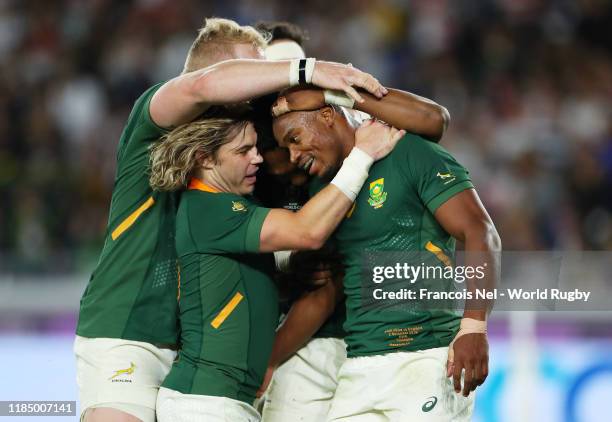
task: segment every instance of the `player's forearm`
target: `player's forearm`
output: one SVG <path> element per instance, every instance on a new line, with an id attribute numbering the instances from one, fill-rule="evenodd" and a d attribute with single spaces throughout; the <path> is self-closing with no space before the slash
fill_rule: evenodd
<path id="1" fill-rule="evenodd" d="M 273 92 L 277 92 L 288 87 L 290 83 L 289 74 L 290 60 L 274 61 L 239 59 L 225 61 L 209 67 L 202 72 L 196 81 L 195 90 L 200 98 L 198 102 L 219 105 L 243 102 Z"/>
<path id="2" fill-rule="evenodd" d="M 298 212 L 294 213 L 284 210 L 272 209 L 264 221 L 260 235 L 260 252 L 266 252 L 288 250 L 305 250 L 320 249 L 347 213 L 368 176 L 369 169 L 373 162 L 374 157 L 378 158 L 386 155 L 401 136 L 401 132 L 392 133 L 393 139 L 388 138 L 389 142 L 382 142 L 375 135 L 379 133 L 378 128 L 370 122 L 367 126 L 372 126 L 373 131 L 358 141 L 369 153 L 365 152 L 356 146 L 344 161 L 342 166 L 328 186 L 323 189 L 307 202 Z M 382 147 L 379 152 L 369 147 Z"/>
<path id="3" fill-rule="evenodd" d="M 307 293 L 294 302 L 287 316 L 283 325 L 278 331 L 276 335 L 269 363 L 269 366 L 276 367 L 285 361 L 301 348 L 317 331 L 330 316 L 334 312 L 336 301 L 333 283 L 329 282 L 324 286 L 314 291 Z"/>
<path id="4" fill-rule="evenodd" d="M 369 114 L 397 128 L 420 135 L 434 141 L 440 141 L 450 121 L 450 116 L 447 109 L 428 99 L 405 91 L 390 88 L 387 95 L 380 99 L 367 93 L 362 93 L 364 103 L 355 103 L 354 108 Z"/>
<path id="5" fill-rule="evenodd" d="M 274 61 L 238 59 L 221 62 L 203 69 L 179 76 L 167 82 L 156 92 L 151 101 L 150 108 L 150 113 L 153 120 L 158 126 L 169 128 L 191 121 L 213 105 L 220 105 L 244 102 L 253 98 L 283 89 L 289 86 L 289 71 L 290 61 Z"/>
<path id="6" fill-rule="evenodd" d="M 466 281 L 466 285 L 468 289 L 472 294 L 472 299 L 466 300 L 463 317 L 483 321 L 487 320 L 487 316 L 491 311 L 494 303 L 494 299 L 483 299 L 477 298 L 476 291 L 478 289 L 482 291 L 491 292 L 497 286 L 500 264 L 501 242 L 500 238 L 493 224 L 488 222 L 482 222 L 467 230 L 464 237 L 466 258 L 465 263 L 467 268 L 479 269 L 475 274 L 482 274 L 482 277 L 478 276 L 468 277 Z"/>
<path id="7" fill-rule="evenodd" d="M 330 184 L 307 202 L 299 211 L 295 213 L 284 210 L 272 210 L 264 223 L 260 239 L 260 251 L 265 252 L 283 250 L 313 250 L 320 249 L 344 217 L 352 204 L 352 200 L 335 186 Z"/>

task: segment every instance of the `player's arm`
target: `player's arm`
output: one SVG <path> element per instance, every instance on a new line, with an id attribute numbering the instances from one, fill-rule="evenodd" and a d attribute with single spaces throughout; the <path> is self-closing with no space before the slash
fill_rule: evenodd
<path id="1" fill-rule="evenodd" d="M 474 268 L 480 267 L 485 276 L 480 280 L 468 277 L 466 281 L 468 290 L 472 292 L 473 299 L 466 301 L 460 330 L 449 349 L 449 363 L 446 374 L 454 377 L 455 392 L 461 392 L 461 373 L 465 369 L 463 395 L 468 396 L 470 392 L 483 383 L 488 374 L 488 344 L 486 334 L 486 319 L 493 305 L 493 300 L 477 299 L 475 293 L 476 288 L 490 290 L 495 286 L 501 250 L 501 241 L 493 223 L 474 189 L 467 189 L 453 196 L 437 208 L 434 215 L 445 231 L 465 244 L 466 257 L 465 266 Z"/>
<path id="2" fill-rule="evenodd" d="M 289 250 L 320 249 L 347 213 L 368 175 L 368 171 L 373 161 L 383 158 L 391 151 L 405 132 L 368 119 L 355 133 L 355 148 L 345 160 L 341 168 L 330 184 L 314 196 L 297 213 L 282 209 L 272 209 L 264 221 L 260 234 L 260 252 L 267 252 Z"/>
<path id="3" fill-rule="evenodd" d="M 440 140 L 447 128 L 450 121 L 450 115 L 447 109 L 431 100 L 405 91 L 389 88 L 388 93 L 384 98 L 379 99 L 367 93 L 362 93 L 365 102 L 355 103 L 354 108 L 386 122 L 391 125 L 436 142 Z"/>
<path id="4" fill-rule="evenodd" d="M 364 101 L 360 103 L 355 102 L 343 93 L 328 90 L 299 88 L 285 92 L 277 101 L 273 107 L 273 114 L 280 115 L 290 111 L 307 110 L 316 110 L 328 104 L 340 105 L 362 111 L 393 126 L 421 136 L 436 142 L 441 139 L 450 121 L 450 115 L 446 108 L 428 99 L 405 91 L 388 88 L 388 94 L 381 98 L 376 97 L 365 92 L 360 91 Z"/>
<path id="5" fill-rule="evenodd" d="M 266 374 L 258 395 L 262 394 L 267 388 L 274 370 L 302 347 L 317 331 L 332 314 L 338 301 L 343 297 L 341 278 L 334 280 L 330 280 L 321 287 L 313 291 L 306 293 L 293 303 L 282 326 L 277 331 Z"/>
<path id="6" fill-rule="evenodd" d="M 150 114 L 153 121 L 160 127 L 169 128 L 191 121 L 201 114 L 210 106 L 237 103 L 287 88 L 297 80 L 298 67 L 289 60 L 275 61 L 244 59 L 235 59 L 221 62 L 203 69 L 181 75 L 165 83 L 154 95 L 150 104 Z M 362 101 L 362 96 L 356 92 L 354 87 L 364 89 L 375 97 L 384 95 L 386 91 L 374 77 L 357 69 L 339 63 L 316 61 L 309 74 L 306 74 L 306 81 L 324 88 L 341 90 L 357 101 Z"/>

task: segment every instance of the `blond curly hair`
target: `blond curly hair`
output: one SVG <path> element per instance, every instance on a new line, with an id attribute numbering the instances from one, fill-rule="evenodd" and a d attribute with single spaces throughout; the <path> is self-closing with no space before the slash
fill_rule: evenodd
<path id="1" fill-rule="evenodd" d="M 229 142 L 252 121 L 250 109 L 244 108 L 229 109 L 224 107 L 217 107 L 195 121 L 179 126 L 164 136 L 156 143 L 151 146 L 149 180 L 150 185 L 154 190 L 163 191 L 175 191 L 185 188 L 197 167 L 204 159 L 209 158 L 216 162 L 218 152 L 221 146 Z"/>

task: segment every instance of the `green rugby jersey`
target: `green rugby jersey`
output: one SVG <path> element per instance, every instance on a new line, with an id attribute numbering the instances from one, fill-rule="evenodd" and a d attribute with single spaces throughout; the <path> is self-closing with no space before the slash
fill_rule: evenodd
<path id="1" fill-rule="evenodd" d="M 105 242 L 99 260 L 81 300 L 77 334 L 84 337 L 120 338 L 162 345 L 175 345 L 178 337 L 177 278 L 177 260 L 174 246 L 175 216 L 177 205 L 176 194 L 155 192 L 150 188 L 148 174 L 150 145 L 166 132 L 152 121 L 149 112 L 150 100 L 161 84 L 157 84 L 146 91 L 135 103 L 121 137 L 117 155 L 117 171 L 112 196 Z"/>
<path id="2" fill-rule="evenodd" d="M 433 245 L 449 255 L 454 253 L 455 241 L 437 222 L 433 215 L 437 208 L 457 193 L 473 187 L 466 170 L 440 145 L 427 141 L 418 136 L 409 134 L 404 137 L 387 157 L 373 164 L 367 180 L 356 199 L 355 205 L 335 233 L 340 251 L 345 257 L 346 274 L 344 280 L 346 299 L 347 319 L 344 325 L 348 356 L 353 357 L 380 354 L 396 351 L 412 351 L 447 346 L 457 332 L 461 316 L 451 311 L 417 311 L 382 309 L 363 309 L 362 296 L 362 268 L 365 252 L 406 251 L 427 251 Z"/>
<path id="3" fill-rule="evenodd" d="M 276 287 L 270 276 L 274 266 L 273 254 L 258 254 L 261 228 L 270 209 L 257 206 L 244 197 L 228 193 L 219 193 L 194 179 L 190 190 L 183 193 L 177 216 L 176 246 L 180 265 L 180 291 L 179 300 L 181 331 L 181 350 L 163 386 L 184 393 L 227 397 L 252 404 L 256 392 L 263 380 L 272 348 L 279 315 Z"/>

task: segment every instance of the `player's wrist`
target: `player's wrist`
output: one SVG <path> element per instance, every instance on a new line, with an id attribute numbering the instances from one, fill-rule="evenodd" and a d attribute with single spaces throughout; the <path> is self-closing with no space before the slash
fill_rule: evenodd
<path id="1" fill-rule="evenodd" d="M 302 59 L 294 59 L 290 62 L 289 77 L 289 86 L 293 87 L 294 86 L 308 84 L 312 83 L 312 79 L 315 67 L 316 59 L 314 58 L 304 58 Z"/>
<path id="2" fill-rule="evenodd" d="M 325 103 L 329 105 L 335 105 L 353 109 L 354 108 L 355 100 L 347 94 L 342 91 L 326 89 L 324 91 L 324 95 Z"/>
<path id="3" fill-rule="evenodd" d="M 369 169 L 374 161 L 372 157 L 357 147 L 354 147 L 349 155 L 344 161 L 342 166 L 334 178 L 331 183 L 339 189 L 353 202 L 368 176 Z"/>

